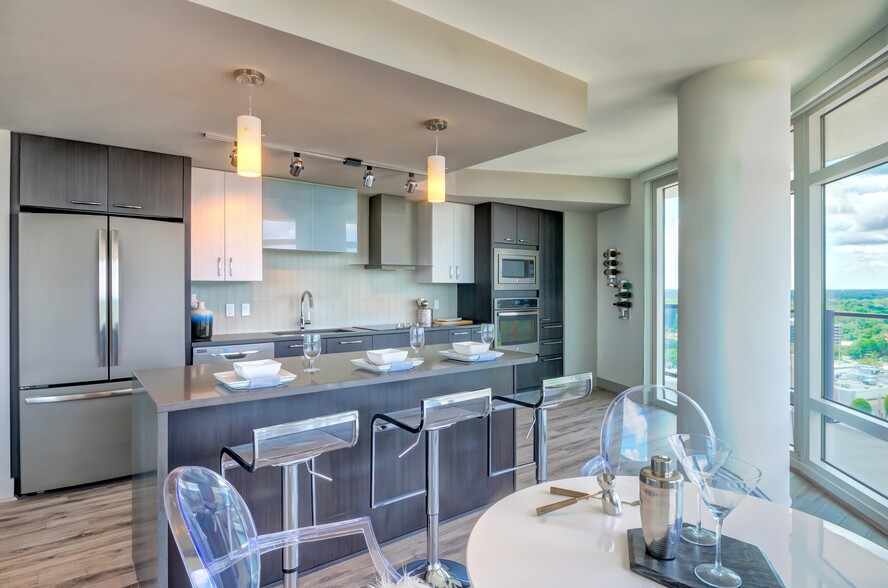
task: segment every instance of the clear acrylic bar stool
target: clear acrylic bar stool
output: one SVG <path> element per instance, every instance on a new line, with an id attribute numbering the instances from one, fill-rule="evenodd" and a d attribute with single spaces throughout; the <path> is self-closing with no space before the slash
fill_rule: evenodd
<path id="1" fill-rule="evenodd" d="M 303 463 L 312 477 L 312 524 L 316 523 L 315 494 L 315 478 L 321 478 L 329 482 L 330 478 L 314 471 L 314 459 L 324 453 L 353 447 L 358 441 L 358 411 L 351 411 L 261 428 L 254 429 L 252 443 L 231 447 L 223 447 L 221 454 L 220 472 L 224 478 L 226 470 L 239 467 L 251 473 L 257 469 L 265 467 L 280 467 L 282 476 L 282 531 L 288 531 L 298 528 L 298 466 Z M 284 547 L 283 558 L 283 587 L 295 588 L 298 574 L 298 545 L 293 543 Z"/>
<path id="2" fill-rule="evenodd" d="M 534 434 L 534 456 L 532 461 L 499 470 L 493 470 L 493 419 L 488 419 L 488 475 L 493 477 L 535 465 L 537 485 L 547 480 L 548 430 L 548 410 L 556 408 L 564 402 L 584 399 L 590 396 L 593 388 L 593 374 L 589 372 L 580 374 L 544 380 L 539 390 L 531 390 L 509 395 L 497 395 L 492 397 L 493 403 L 491 408 L 493 412 L 510 409 L 526 408 L 533 410 L 533 423 L 527 435 Z"/>
<path id="3" fill-rule="evenodd" d="M 446 429 L 462 421 L 487 417 L 490 413 L 491 399 L 491 388 L 457 393 L 422 400 L 419 408 L 375 415 L 371 422 L 371 509 L 398 502 L 410 497 L 425 494 L 427 515 L 427 559 L 409 563 L 405 567 L 405 574 L 414 574 L 434 588 L 460 588 L 469 586 L 465 565 L 449 560 L 440 560 L 439 555 L 439 435 L 441 430 Z M 416 435 L 416 440 L 398 456 L 403 457 L 420 443 L 423 432 L 427 433 L 426 446 L 426 488 L 377 502 L 376 495 L 375 473 L 376 469 L 376 435 L 391 429 L 400 429 Z"/>

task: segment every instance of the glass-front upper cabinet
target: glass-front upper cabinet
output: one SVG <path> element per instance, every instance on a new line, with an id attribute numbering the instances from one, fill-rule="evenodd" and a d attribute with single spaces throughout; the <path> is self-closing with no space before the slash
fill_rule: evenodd
<path id="1" fill-rule="evenodd" d="M 354 189 L 270 178 L 263 178 L 263 249 L 299 250 L 334 252 L 357 252 L 357 191 Z"/>

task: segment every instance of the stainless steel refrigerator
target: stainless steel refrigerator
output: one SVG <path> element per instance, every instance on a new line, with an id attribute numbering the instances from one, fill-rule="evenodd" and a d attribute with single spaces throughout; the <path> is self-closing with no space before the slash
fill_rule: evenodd
<path id="1" fill-rule="evenodd" d="M 94 215 L 21 213 L 19 217 L 19 311 L 18 315 L 19 379 L 19 493 L 29 493 L 130 475 L 130 467 L 132 370 L 185 365 L 185 237 L 183 224 L 142 219 Z"/>

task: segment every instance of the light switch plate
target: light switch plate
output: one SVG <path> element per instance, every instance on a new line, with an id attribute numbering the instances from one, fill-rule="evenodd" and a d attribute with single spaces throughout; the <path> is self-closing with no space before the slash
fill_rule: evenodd
<path id="1" fill-rule="evenodd" d="M 250 316 L 250 310 L 251 312 L 250 304 L 248 303 L 242 303 L 241 310 L 241 315 L 245 317 Z"/>
<path id="2" fill-rule="evenodd" d="M 233 304 L 226 304 L 226 317 L 234 317 L 235 315 L 235 305 Z"/>
<path id="3" fill-rule="evenodd" d="M 440 304 L 438 299 L 434 299 L 433 302 L 433 310 L 439 310 L 439 308 Z"/>

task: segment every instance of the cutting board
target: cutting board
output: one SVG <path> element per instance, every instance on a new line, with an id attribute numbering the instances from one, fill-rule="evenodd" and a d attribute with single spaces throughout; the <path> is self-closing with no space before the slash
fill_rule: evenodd
<path id="1" fill-rule="evenodd" d="M 459 326 L 472 325 L 474 321 L 470 320 L 450 321 L 443 321 L 433 320 L 432 322 L 433 326 Z"/>

